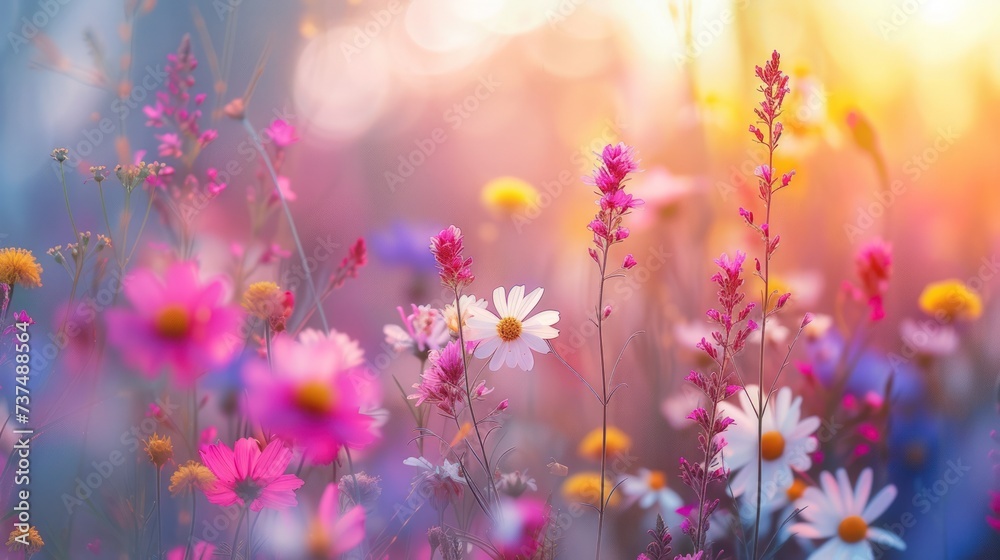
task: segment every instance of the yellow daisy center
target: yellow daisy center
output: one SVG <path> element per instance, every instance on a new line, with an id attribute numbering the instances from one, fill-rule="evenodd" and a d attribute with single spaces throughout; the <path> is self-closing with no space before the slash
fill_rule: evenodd
<path id="1" fill-rule="evenodd" d="M 648 484 L 651 490 L 659 490 L 665 488 L 667 485 L 666 474 L 662 471 L 651 471 L 649 475 Z"/>
<path id="2" fill-rule="evenodd" d="M 336 403 L 336 396 L 333 388 L 326 384 L 316 381 L 310 381 L 297 388 L 293 397 L 294 403 L 298 408 L 309 415 L 320 416 L 327 414 L 332 411 Z"/>
<path id="3" fill-rule="evenodd" d="M 807 486 L 805 482 L 799 479 L 795 479 L 791 485 L 786 492 L 788 497 L 789 501 L 793 502 L 799 499 L 803 494 Z"/>
<path id="4" fill-rule="evenodd" d="M 868 526 L 862 517 L 854 515 L 843 519 L 839 525 L 838 530 L 838 535 L 841 540 L 847 543 L 854 543 L 862 541 L 866 538 Z"/>
<path id="5" fill-rule="evenodd" d="M 778 431 L 770 431 L 762 434 L 761 445 L 761 453 L 764 460 L 773 461 L 779 458 L 783 455 L 785 447 L 785 441 L 783 435 Z"/>
<path id="6" fill-rule="evenodd" d="M 187 310 L 180 306 L 175 304 L 171 304 L 163 308 L 159 313 L 155 321 L 155 328 L 157 333 L 164 338 L 175 339 L 181 338 L 188 334 L 191 326 L 191 317 Z"/>
<path id="7" fill-rule="evenodd" d="M 505 342 L 510 342 L 519 338 L 522 331 L 522 323 L 514 317 L 503 317 L 497 325 L 497 335 Z"/>

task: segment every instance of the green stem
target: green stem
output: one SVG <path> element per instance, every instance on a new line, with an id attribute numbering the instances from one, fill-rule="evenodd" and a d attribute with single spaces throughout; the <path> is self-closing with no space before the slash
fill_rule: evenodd
<path id="1" fill-rule="evenodd" d="M 66 206 L 70 221 L 76 238 L 79 239 L 79 232 L 76 225 L 71 208 L 66 181 L 65 182 L 64 164 L 60 160 L 59 165 L 61 182 Z"/>
<path id="2" fill-rule="evenodd" d="M 195 529 L 197 497 L 196 493 L 192 491 L 192 498 L 191 521 L 189 537 L 185 550 L 184 560 L 188 560 L 192 552 L 192 547 Z"/>
<path id="3" fill-rule="evenodd" d="M 610 244 L 604 247 L 600 273 L 601 277 L 597 310 L 597 319 L 602 386 L 602 442 L 599 503 L 599 521 L 596 552 L 596 559 L 600 560 L 603 538 L 603 530 L 605 511 L 605 484 L 607 461 L 607 429 L 608 407 L 609 403 L 603 339 L 603 301 L 607 262 Z"/>
<path id="4" fill-rule="evenodd" d="M 240 527 L 244 518 L 247 514 L 248 506 L 245 506 L 242 510 L 239 518 L 236 524 L 235 529 L 234 535 L 231 547 L 231 551 L 230 560 L 235 560 L 236 556 L 236 549 L 238 541 L 238 535 L 240 531 Z"/>
<path id="5" fill-rule="evenodd" d="M 127 257 L 124 261 L 126 265 L 131 259 L 134 253 L 145 228 L 148 220 L 155 197 L 156 192 L 155 188 L 150 188 L 149 201 L 145 213 L 135 239 L 133 242 L 133 246 Z"/>
<path id="6" fill-rule="evenodd" d="M 157 474 L 156 487 L 157 519 L 158 545 L 158 558 L 163 558 L 162 522 L 162 511 L 161 490 L 162 468 L 158 466 L 156 470 Z"/>

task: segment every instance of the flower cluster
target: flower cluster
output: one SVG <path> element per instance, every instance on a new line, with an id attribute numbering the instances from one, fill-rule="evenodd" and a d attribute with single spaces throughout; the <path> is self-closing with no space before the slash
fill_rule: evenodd
<path id="1" fill-rule="evenodd" d="M 475 278 L 471 271 L 472 257 L 464 258 L 462 254 L 464 249 L 462 231 L 453 225 L 442 231 L 431 239 L 430 248 L 439 268 L 441 281 L 446 286 L 456 290 L 461 290 L 473 282 Z"/>
<path id="2" fill-rule="evenodd" d="M 600 198 L 597 203 L 601 208 L 587 227 L 593 232 L 593 239 L 596 249 L 590 249 L 590 256 L 600 264 L 599 258 L 606 258 L 607 251 L 614 244 L 625 240 L 630 234 L 629 229 L 622 224 L 624 216 L 634 208 L 643 205 L 642 200 L 625 191 L 625 184 L 629 174 L 639 169 L 633 147 L 620 143 L 616 145 L 607 145 L 600 154 L 600 164 L 590 177 L 585 177 L 584 182 L 597 187 Z M 624 266 L 630 268 L 628 260 L 635 261 L 630 254 L 626 259 Z"/>
<path id="3" fill-rule="evenodd" d="M 168 55 L 168 62 L 165 68 L 167 75 L 167 89 L 156 92 L 155 104 L 145 106 L 143 110 L 147 118 L 147 127 L 162 128 L 168 124 L 174 125 L 179 133 L 165 133 L 156 136 L 160 140 L 159 153 L 161 157 L 183 158 L 189 150 L 198 151 L 217 138 L 217 131 L 213 129 L 201 131 L 198 120 L 202 117 L 201 107 L 205 101 L 207 96 L 203 93 L 192 96 L 190 91 L 196 82 L 193 73 L 198 63 L 192 51 L 190 36 L 185 35 L 182 39 L 177 51 Z"/>

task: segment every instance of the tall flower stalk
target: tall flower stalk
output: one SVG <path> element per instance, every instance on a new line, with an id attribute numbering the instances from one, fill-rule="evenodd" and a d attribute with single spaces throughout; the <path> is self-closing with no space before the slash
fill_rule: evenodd
<path id="1" fill-rule="evenodd" d="M 764 67 L 757 66 L 755 74 L 762 84 L 757 88 L 764 98 L 754 110 L 758 120 L 755 125 L 750 125 L 749 130 L 755 142 L 765 147 L 768 153 L 768 163 L 756 168 L 755 173 L 758 179 L 758 195 L 764 206 L 764 221 L 757 226 L 752 212 L 740 207 L 740 214 L 746 223 L 759 234 L 764 244 L 763 261 L 755 258 L 755 274 L 763 281 L 762 304 L 762 315 L 760 325 L 760 348 L 758 364 L 758 385 L 762 389 L 758 392 L 755 409 L 758 431 L 758 442 L 763 438 L 763 420 L 770 394 L 763 395 L 767 318 L 778 311 L 789 301 L 790 293 L 779 294 L 771 290 L 769 264 L 780 242 L 780 235 L 775 234 L 770 225 L 773 195 L 789 185 L 795 172 L 791 171 L 779 176 L 774 167 L 774 155 L 783 131 L 783 124 L 778 121 L 785 96 L 789 91 L 788 78 L 780 69 L 780 54 L 774 50 L 771 57 Z M 759 533 L 762 499 L 761 484 L 763 460 L 762 449 L 758 444 L 757 471 L 756 513 L 754 528 L 753 559 L 757 560 L 760 554 Z"/>
<path id="2" fill-rule="evenodd" d="M 710 499 L 709 492 L 711 483 L 725 484 L 729 473 L 721 463 L 721 455 L 726 442 L 722 434 L 734 421 L 720 411 L 720 403 L 741 390 L 741 386 L 730 383 L 735 356 L 744 349 L 749 336 L 758 326 L 748 317 L 755 307 L 753 301 L 744 305 L 742 268 L 746 255 L 738 251 L 733 259 L 724 254 L 715 261 L 721 270 L 711 277 L 718 287 L 719 309 L 710 309 L 705 313 L 718 328 L 712 332 L 712 343 L 704 338 L 696 345 L 715 363 L 715 368 L 708 375 L 692 370 L 686 378 L 708 397 L 708 408 L 697 407 L 687 416 L 701 428 L 698 438 L 701 455 L 696 463 L 680 458 L 681 480 L 695 491 L 698 506 L 696 516 L 683 522 L 682 531 L 691 537 L 696 552 L 706 552 L 710 546 L 707 537 L 711 516 L 718 506 L 720 499 Z"/>
<path id="3" fill-rule="evenodd" d="M 608 269 L 609 254 L 612 246 L 625 240 L 629 235 L 629 229 L 622 225 L 623 219 L 633 208 L 642 205 L 643 201 L 624 191 L 624 186 L 629 174 L 639 169 L 633 148 L 621 143 L 615 145 L 607 145 L 600 155 L 600 164 L 591 176 L 584 181 L 598 188 L 600 210 L 587 227 L 592 231 L 594 247 L 589 249 L 589 254 L 597 265 L 600 277 L 597 303 L 593 320 L 597 327 L 601 375 L 602 437 L 599 514 L 596 557 L 600 560 L 603 537 L 603 527 L 606 508 L 612 493 L 605 494 L 607 463 L 607 434 L 609 402 L 615 391 L 610 387 L 614 374 L 614 368 L 609 375 L 605 355 L 603 322 L 610 316 L 612 309 L 604 304 L 605 286 L 608 279 L 622 276 L 624 270 L 634 267 L 637 263 L 631 254 L 626 256 L 621 267 L 610 273 Z"/>

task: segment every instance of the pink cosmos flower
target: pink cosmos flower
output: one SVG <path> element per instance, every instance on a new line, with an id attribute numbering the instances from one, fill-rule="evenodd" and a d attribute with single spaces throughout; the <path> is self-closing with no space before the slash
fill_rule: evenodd
<path id="1" fill-rule="evenodd" d="M 107 311 L 108 339 L 119 351 L 125 363 L 140 370 L 148 376 L 155 376 L 165 366 L 171 371 L 181 385 L 190 385 L 203 372 L 225 365 L 231 356 L 234 348 L 232 341 L 240 322 L 241 314 L 238 308 L 225 304 L 223 284 L 219 279 L 203 283 L 198 279 L 196 265 L 191 262 L 179 262 L 172 265 L 161 279 L 149 269 L 141 269 L 130 275 L 124 283 L 124 294 L 132 305 L 132 310 L 114 309 Z"/>
<path id="2" fill-rule="evenodd" d="M 225 507 L 237 504 L 249 507 L 251 511 L 259 512 L 265 507 L 278 510 L 282 510 L 296 506 L 297 502 L 294 491 L 304 484 L 303 480 L 294 475 L 284 473 L 292 457 L 291 451 L 278 439 L 273 440 L 261 451 L 258 441 L 249 437 L 237 440 L 232 450 L 221 442 L 199 451 L 203 464 L 218 478 L 214 487 L 204 493 L 211 503 Z"/>
<path id="3" fill-rule="evenodd" d="M 283 148 L 288 146 L 300 140 L 296 135 L 296 128 L 283 119 L 275 119 L 265 131 L 271 138 L 276 147 Z"/>
<path id="4" fill-rule="evenodd" d="M 874 239 L 860 249 L 855 259 L 856 268 L 861 286 L 853 289 L 854 294 L 857 299 L 866 299 L 871 309 L 871 321 L 877 321 L 882 319 L 886 316 L 883 304 L 883 297 L 887 290 L 892 269 L 892 250 L 890 245 L 880 239 Z"/>
<path id="5" fill-rule="evenodd" d="M 326 487 L 320 502 L 317 519 L 310 536 L 310 541 L 312 557 L 334 559 L 357 546 L 365 538 L 365 512 L 362 506 L 355 505 L 343 514 L 339 512 L 340 503 L 338 485 L 331 483 Z"/>
<path id="6" fill-rule="evenodd" d="M 383 329 L 386 342 L 390 344 L 396 352 L 409 351 L 424 358 L 429 351 L 441 349 L 452 337 L 443 315 L 440 310 L 432 308 L 428 305 L 418 306 L 411 304 L 412 314 L 406 315 L 402 307 L 396 307 L 402 319 L 403 327 L 393 324 L 386 325 Z"/>
<path id="7" fill-rule="evenodd" d="M 380 398 L 380 389 L 363 365 L 363 352 L 356 343 L 344 334 L 333 331 L 328 335 L 312 329 L 301 332 L 298 341 L 285 337 L 278 338 L 272 345 L 272 368 L 262 361 L 249 362 L 243 374 L 248 386 L 251 413 L 273 432 L 293 440 L 304 448 L 312 463 L 325 464 L 335 459 L 340 447 L 361 448 L 370 444 L 376 439 L 374 419 L 363 412 L 373 407 Z"/>

